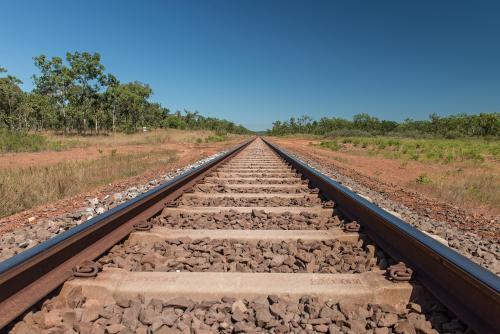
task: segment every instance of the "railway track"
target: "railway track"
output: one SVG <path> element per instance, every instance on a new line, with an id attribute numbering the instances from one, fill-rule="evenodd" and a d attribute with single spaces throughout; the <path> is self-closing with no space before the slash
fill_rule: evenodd
<path id="1" fill-rule="evenodd" d="M 0 264 L 0 326 L 15 333 L 231 333 L 235 332 L 308 333 L 464 333 L 468 327 L 480 333 L 495 333 L 499 328 L 499 281 L 497 277 L 352 193 L 270 144 L 258 139 L 244 144 L 225 155 L 148 193 L 64 234 Z M 40 300 L 45 301 L 27 313 Z"/>

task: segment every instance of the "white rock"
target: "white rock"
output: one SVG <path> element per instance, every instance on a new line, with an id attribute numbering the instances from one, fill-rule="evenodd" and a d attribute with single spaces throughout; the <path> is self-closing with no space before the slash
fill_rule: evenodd
<path id="1" fill-rule="evenodd" d="M 123 194 L 121 193 L 117 193 L 113 194 L 113 200 L 117 201 L 121 201 L 123 198 Z"/>
<path id="2" fill-rule="evenodd" d="M 99 202 L 98 198 L 92 198 L 87 200 L 90 206 L 94 207 L 98 205 L 99 203 Z"/>
<path id="3" fill-rule="evenodd" d="M 441 237 L 437 235 L 429 233 L 425 231 L 421 231 L 425 234 L 429 236 L 439 242 L 445 245 L 445 246 L 449 246 L 448 241 Z"/>

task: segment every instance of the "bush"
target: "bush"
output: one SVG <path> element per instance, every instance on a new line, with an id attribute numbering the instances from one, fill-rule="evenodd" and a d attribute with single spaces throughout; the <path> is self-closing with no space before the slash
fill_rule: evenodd
<path id="1" fill-rule="evenodd" d="M 340 149 L 340 145 L 335 141 L 324 141 L 326 142 L 322 142 L 318 145 L 320 146 L 334 151 L 338 151 Z"/>
<path id="2" fill-rule="evenodd" d="M 205 138 L 205 141 L 206 143 L 211 142 L 219 142 L 227 140 L 227 136 L 223 135 L 212 135 Z"/>
<path id="3" fill-rule="evenodd" d="M 371 137 L 374 135 L 373 134 L 367 131 L 355 129 L 338 129 L 340 130 L 336 130 L 329 132 L 326 136 L 327 138 L 348 137 Z"/>
<path id="4" fill-rule="evenodd" d="M 6 130 L 0 130 L 0 152 L 13 152 L 36 151 L 40 151 L 44 149 L 48 144 L 47 139 L 41 135 L 37 134 L 32 134 L 25 132 L 18 132 Z"/>
<path id="5" fill-rule="evenodd" d="M 428 177 L 426 173 L 421 173 L 416 179 L 416 183 L 419 184 L 428 184 L 432 182 L 432 180 Z"/>

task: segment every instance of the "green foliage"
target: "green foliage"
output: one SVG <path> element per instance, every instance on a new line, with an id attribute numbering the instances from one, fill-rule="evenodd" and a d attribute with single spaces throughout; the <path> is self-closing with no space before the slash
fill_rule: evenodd
<path id="1" fill-rule="evenodd" d="M 325 141 L 320 143 L 319 146 L 327 148 L 334 151 L 338 151 L 340 149 L 340 145 L 335 141 Z"/>
<path id="2" fill-rule="evenodd" d="M 374 137 L 351 137 L 337 138 L 333 140 L 322 141 L 319 145 L 323 147 L 337 151 L 340 147 L 339 144 L 349 144 L 356 148 L 366 151 L 373 154 L 381 154 L 388 158 L 409 160 L 428 161 L 442 163 L 458 162 L 469 161 L 477 163 L 483 162 L 487 156 L 496 160 L 500 160 L 500 142 L 497 140 L 487 140 L 478 138 L 460 139 L 417 139 L 376 136 Z"/>
<path id="3" fill-rule="evenodd" d="M 46 138 L 40 135 L 36 134 L 30 134 L 23 132 L 14 132 L 6 130 L 0 130 L 0 152 L 11 152 L 34 151 L 39 151 L 47 146 L 47 142 Z"/>
<path id="4" fill-rule="evenodd" d="M 432 181 L 426 173 L 422 173 L 415 180 L 417 184 L 430 184 Z"/>
<path id="5" fill-rule="evenodd" d="M 473 115 L 461 114 L 444 117 L 440 117 L 435 114 L 430 115 L 429 120 L 419 121 L 408 119 L 401 123 L 384 120 L 380 120 L 367 114 L 360 114 L 354 115 L 352 120 L 347 120 L 340 118 L 321 118 L 319 121 L 313 120 L 307 116 L 303 116 L 297 120 L 293 117 L 288 121 L 283 122 L 279 121 L 274 122 L 271 130 L 267 130 L 269 135 L 285 135 L 301 133 L 333 137 L 342 136 L 361 136 L 365 137 L 379 135 L 390 135 L 420 138 L 427 137 L 440 137 L 450 139 L 466 137 L 496 137 L 500 136 L 500 113 L 482 113 L 478 115 Z"/>
<path id="6" fill-rule="evenodd" d="M 70 147 L 79 146 L 82 144 L 75 141 L 67 140 L 63 142 L 62 141 L 50 140 L 44 136 L 36 133 L 30 133 L 23 131 L 12 131 L 5 129 L 0 129 L 0 153 L 13 152 L 36 152 L 46 150 L 55 150 L 57 151 L 66 149 Z"/>
<path id="7" fill-rule="evenodd" d="M 21 109 L 24 94 L 18 85 L 22 83 L 20 80 L 13 76 L 7 75 L 6 77 L 0 78 L 0 125 L 7 126 L 11 128 L 16 128 L 22 125 L 23 117 L 17 117 L 20 113 L 17 111 Z M 8 71 L 0 67 L 0 74 Z"/>
<path id="8" fill-rule="evenodd" d="M 18 85 L 22 82 L 11 75 L 0 78 L 0 128 L 6 128 L 10 130 L 54 130 L 66 133 L 98 133 L 102 131 L 120 131 L 128 133 L 139 131 L 144 127 L 149 128 L 203 129 L 238 134 L 251 133 L 248 129 L 225 120 L 201 116 L 197 111 L 192 112 L 185 109 L 183 114 L 179 110 L 174 114 L 159 104 L 149 101 L 154 92 L 149 85 L 138 82 L 122 83 L 113 75 L 106 72 L 99 53 L 75 52 L 66 54 L 65 58 L 40 55 L 34 58 L 34 62 L 39 71 L 33 78 L 35 89 L 31 92 L 23 92 Z M 0 74 L 7 70 L 0 67 Z"/>
<path id="9" fill-rule="evenodd" d="M 227 136 L 223 135 L 210 135 L 212 136 L 208 136 L 205 140 L 205 142 L 221 142 L 227 140 Z"/>

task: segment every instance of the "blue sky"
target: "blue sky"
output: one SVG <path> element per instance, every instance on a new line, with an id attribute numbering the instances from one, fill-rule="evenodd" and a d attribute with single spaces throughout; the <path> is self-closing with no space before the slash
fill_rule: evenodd
<path id="1" fill-rule="evenodd" d="M 68 51 L 101 52 L 103 65 L 123 82 L 136 80 L 150 84 L 155 91 L 154 100 L 173 110 L 186 108 L 207 115 L 229 119 L 257 130 L 268 128 L 274 120 L 307 114 L 314 117 L 350 117 L 356 113 L 365 112 L 383 119 L 403 120 L 408 117 L 422 119 L 435 112 L 441 115 L 460 112 L 471 113 L 500 111 L 500 1 L 293 1 L 43 1 L 1 0 L 0 5 L 0 65 L 23 80 L 25 89 L 32 89 L 31 75 L 36 72 L 32 59 L 34 55 L 62 56 Z"/>

